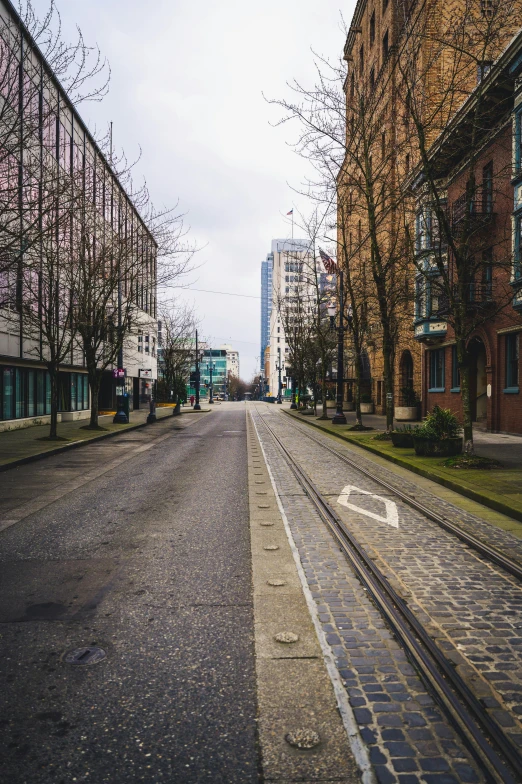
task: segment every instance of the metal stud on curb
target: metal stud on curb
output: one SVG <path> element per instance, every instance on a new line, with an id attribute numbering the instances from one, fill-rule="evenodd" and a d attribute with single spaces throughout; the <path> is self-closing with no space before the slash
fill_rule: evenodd
<path id="1" fill-rule="evenodd" d="M 269 551 L 275 551 L 279 549 L 279 546 L 277 545 L 268 545 L 263 548 L 263 549 Z"/>
<path id="2" fill-rule="evenodd" d="M 291 644 L 295 643 L 299 640 L 299 636 L 297 634 L 290 632 L 281 632 L 275 635 L 275 640 L 280 643 L 287 644 Z"/>
<path id="3" fill-rule="evenodd" d="M 260 522 L 260 525 L 264 527 L 270 527 L 275 525 L 275 523 L 270 521 L 264 521 Z"/>
<path id="4" fill-rule="evenodd" d="M 64 657 L 64 661 L 69 664 L 76 665 L 93 665 L 103 660 L 107 656 L 104 650 L 95 646 L 89 646 L 87 647 L 79 648 L 68 652 Z"/>
<path id="5" fill-rule="evenodd" d="M 318 733 L 312 730 L 300 728 L 285 735 L 285 739 L 288 744 L 296 748 L 303 750 L 312 749 L 320 743 L 320 737 Z"/>
<path id="6" fill-rule="evenodd" d="M 258 504 L 258 508 L 263 509 L 269 509 L 270 507 L 270 505 L 268 504 Z"/>
<path id="7" fill-rule="evenodd" d="M 277 587 L 286 585 L 286 581 L 279 579 L 271 579 L 267 581 L 267 584 L 271 586 Z"/>

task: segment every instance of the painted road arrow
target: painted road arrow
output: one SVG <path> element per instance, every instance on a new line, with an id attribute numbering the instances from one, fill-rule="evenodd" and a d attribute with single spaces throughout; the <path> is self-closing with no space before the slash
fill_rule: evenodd
<path id="1" fill-rule="evenodd" d="M 399 522 L 397 506 L 394 502 L 388 499 L 356 487 L 351 485 L 346 485 L 337 499 L 338 503 L 356 512 L 363 514 L 376 520 L 387 524 L 395 528 L 399 528 Z M 380 501 L 385 505 L 386 515 L 385 517 L 360 507 L 350 502 L 349 499 L 352 492 L 358 494 L 364 495 Z"/>

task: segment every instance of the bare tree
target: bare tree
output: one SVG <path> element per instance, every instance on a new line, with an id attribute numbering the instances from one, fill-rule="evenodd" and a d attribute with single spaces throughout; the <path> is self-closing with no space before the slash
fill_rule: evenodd
<path id="1" fill-rule="evenodd" d="M 162 382 L 164 386 L 164 393 L 175 403 L 174 414 L 178 414 L 180 410 L 180 405 L 186 394 L 186 387 L 194 360 L 195 345 L 194 337 L 198 322 L 193 308 L 185 304 L 172 303 L 161 303 L 159 310 L 159 318 L 161 325 L 161 329 L 159 341 L 158 364 Z"/>
<path id="2" fill-rule="evenodd" d="M 394 175 L 394 162 L 398 153 L 396 140 L 387 136 L 382 128 L 394 118 L 386 116 L 387 108 L 383 100 L 387 87 L 387 79 L 383 79 L 370 90 L 365 90 L 362 82 L 354 78 L 350 81 L 348 106 L 345 92 L 348 76 L 346 62 L 333 63 L 316 56 L 317 78 L 314 87 L 308 88 L 295 81 L 290 84 L 295 97 L 291 100 L 273 101 L 285 111 L 283 121 L 296 120 L 299 126 L 296 148 L 298 153 L 311 163 L 314 171 L 301 192 L 310 197 L 321 211 L 330 217 L 342 203 L 341 220 L 333 220 L 334 233 L 322 230 L 327 242 L 339 248 L 338 259 L 346 272 L 346 264 L 350 262 L 350 274 L 365 278 L 372 290 L 366 285 L 364 292 L 366 303 L 362 306 L 371 321 L 378 325 L 382 343 L 383 375 L 386 398 L 387 429 L 391 429 L 393 422 L 393 404 L 395 355 L 399 315 L 404 307 L 404 234 L 400 214 L 403 203 L 403 194 L 397 187 Z M 353 326 L 358 330 L 358 315 L 362 303 L 352 301 Z M 357 331 L 356 355 L 360 358 L 365 332 Z"/>

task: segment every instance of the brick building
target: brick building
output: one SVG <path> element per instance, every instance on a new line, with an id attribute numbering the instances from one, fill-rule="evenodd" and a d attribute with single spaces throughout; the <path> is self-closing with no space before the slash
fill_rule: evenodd
<path id="1" fill-rule="evenodd" d="M 431 392 L 427 364 L 436 360 L 427 356 L 435 342 L 450 342 L 449 332 L 437 336 L 436 309 L 427 320 L 419 317 L 419 300 L 427 294 L 415 290 L 417 256 L 412 244 L 418 235 L 418 203 L 423 184 L 416 182 L 414 192 L 410 188 L 419 159 L 418 140 L 412 120 L 414 113 L 406 85 L 417 78 L 418 94 L 422 96 L 421 119 L 430 118 L 424 127 L 428 143 L 435 145 L 470 94 L 483 79 L 520 26 L 520 3 L 505 3 L 505 17 L 482 55 L 471 51 L 457 63 L 455 51 L 448 43 L 455 20 L 470 15 L 463 25 L 471 27 L 486 24 L 492 12 L 491 4 L 477 2 L 476 7 L 457 0 L 448 4 L 437 0 L 423 4 L 405 0 L 358 0 L 343 53 L 348 65 L 345 85 L 347 114 L 345 163 L 338 181 L 339 198 L 338 231 L 339 243 L 349 247 L 346 256 L 350 268 L 371 272 L 360 275 L 371 283 L 360 295 L 365 301 L 366 323 L 361 357 L 369 371 L 372 398 L 378 413 L 384 413 L 386 406 L 383 384 L 385 362 L 389 356 L 394 372 L 393 405 L 407 405 L 407 399 L 422 398 L 423 412 L 439 401 L 458 409 L 458 392 Z M 509 166 L 511 138 L 507 125 L 511 108 L 503 110 L 504 125 L 492 134 L 484 133 L 484 144 L 491 145 L 491 152 L 484 151 L 483 170 L 494 157 L 496 202 L 493 226 L 495 232 L 489 250 L 495 245 L 497 254 L 507 259 L 510 252 L 513 191 Z M 515 340 L 502 338 L 503 330 L 516 331 L 517 308 L 502 310 L 499 297 L 488 315 L 496 314 L 495 339 L 487 338 L 486 359 L 476 338 L 477 363 L 487 369 L 493 387 L 493 354 L 508 351 L 510 366 L 515 368 Z M 385 261 L 384 286 L 394 343 L 391 351 L 384 343 L 382 305 L 372 279 L 376 246 Z M 505 412 L 508 395 L 512 400 L 517 393 L 505 393 L 502 406 L 489 400 L 487 426 L 519 432 Z M 463 155 L 460 161 L 452 159 L 452 178 L 447 171 L 448 191 L 444 198 L 457 202 L 461 195 Z M 352 147 L 357 146 L 358 123 L 366 134 L 366 167 L 370 178 L 358 163 Z M 377 216 L 377 228 L 372 235 L 369 203 L 360 182 L 367 189 L 375 191 L 371 208 Z M 514 295 L 511 287 L 507 293 L 511 272 L 504 269 L 504 298 Z M 450 372 L 450 348 L 438 358 Z M 481 394 L 484 380 L 482 371 L 476 384 Z M 483 417 L 482 397 L 477 415 Z M 484 317 L 484 335 L 490 329 Z M 451 95 L 444 93 L 450 83 Z M 485 381 L 486 398 L 489 381 Z"/>
<path id="2" fill-rule="evenodd" d="M 474 93 L 455 118 L 441 145 L 434 145 L 433 154 L 439 178 L 441 194 L 447 199 L 447 212 L 454 237 L 458 242 L 461 223 L 467 219 L 471 259 L 475 262 L 463 299 L 469 325 L 470 369 L 470 392 L 472 420 L 494 431 L 522 433 L 522 404 L 519 385 L 519 342 L 522 329 L 522 283 L 520 263 L 520 245 L 522 218 L 521 184 L 522 180 L 521 133 L 522 121 L 522 36 L 521 32 L 509 45 L 476 89 L 480 89 L 483 111 L 492 119 L 479 127 L 469 119 L 474 109 Z M 417 274 L 415 309 L 415 338 L 423 347 L 423 411 L 431 410 L 435 404 L 448 407 L 462 416 L 462 397 L 452 315 L 435 276 Z M 437 238 L 426 222 L 426 207 L 423 203 L 422 182 L 417 182 L 417 254 L 429 267 L 432 254 L 441 251 L 435 247 Z M 476 173 L 477 185 L 471 201 L 464 198 L 472 165 Z M 470 135 L 479 133 L 474 143 L 478 155 L 469 155 Z M 449 251 L 447 264 L 450 276 L 454 261 Z"/>

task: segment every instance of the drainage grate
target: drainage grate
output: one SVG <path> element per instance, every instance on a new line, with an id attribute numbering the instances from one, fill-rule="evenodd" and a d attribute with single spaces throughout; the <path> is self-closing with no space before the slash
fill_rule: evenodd
<path id="1" fill-rule="evenodd" d="M 89 646 L 91 647 L 86 647 L 75 649 L 67 653 L 64 658 L 65 662 L 74 665 L 90 665 L 95 664 L 103 660 L 107 656 L 104 650 L 95 646 Z"/>

